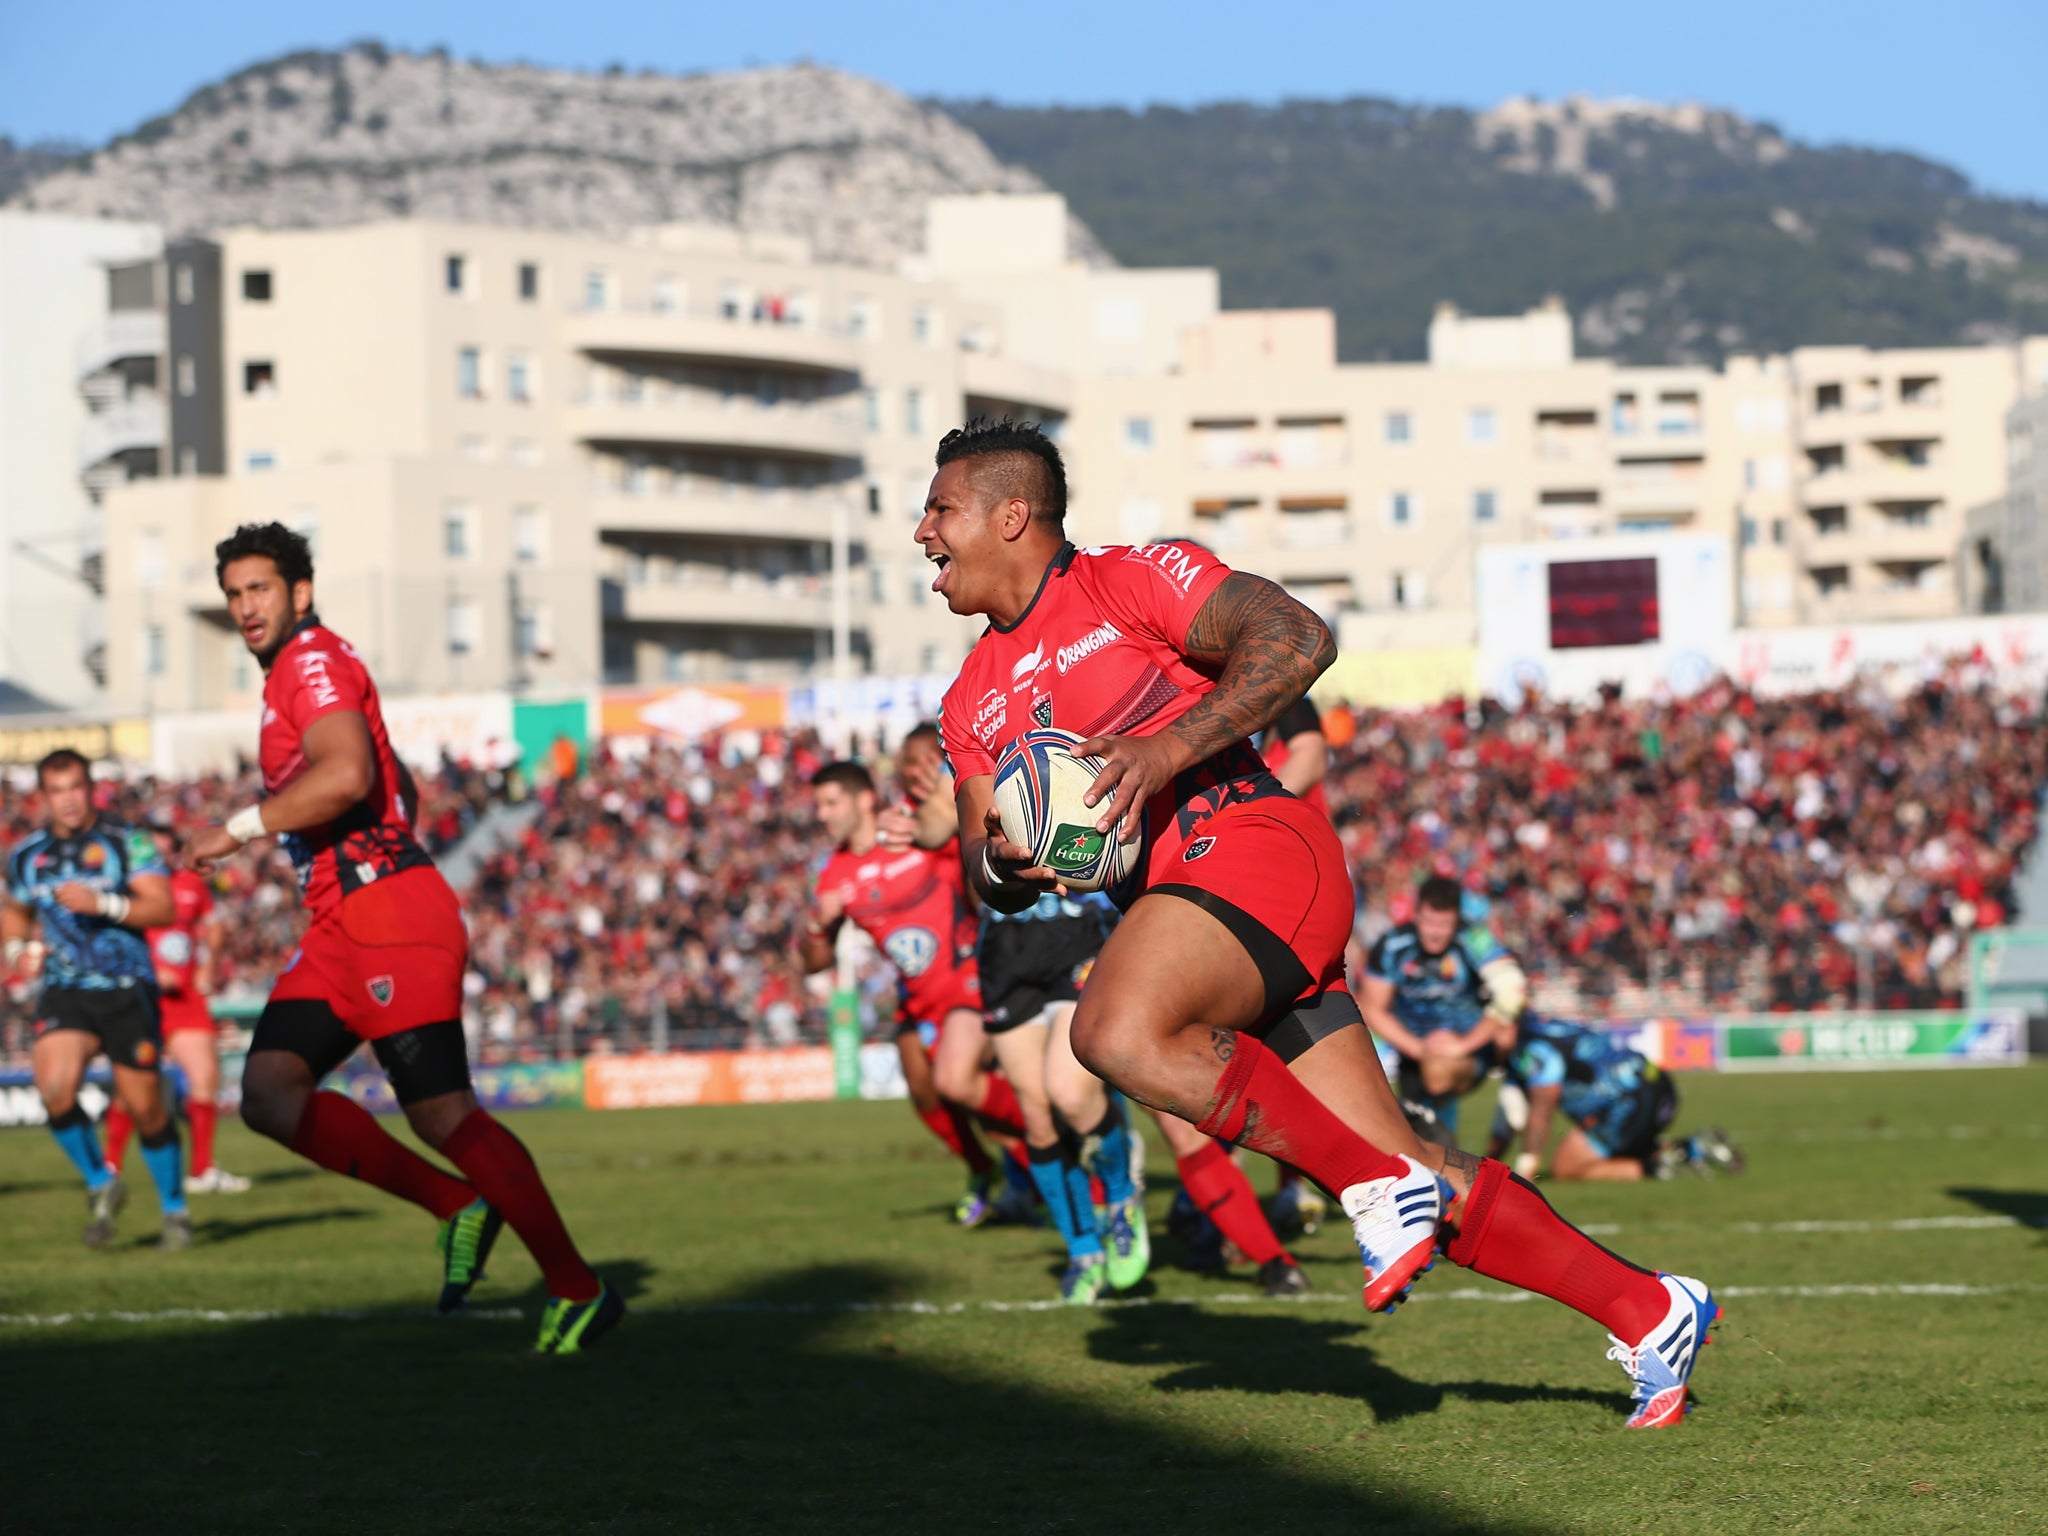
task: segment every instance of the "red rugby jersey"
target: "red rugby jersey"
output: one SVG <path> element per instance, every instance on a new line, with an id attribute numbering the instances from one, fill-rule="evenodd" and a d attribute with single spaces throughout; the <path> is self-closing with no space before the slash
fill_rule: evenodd
<path id="1" fill-rule="evenodd" d="M 175 908 L 172 924 L 147 930 L 146 937 L 151 949 L 160 986 L 167 997 L 191 996 L 202 947 L 198 929 L 215 908 L 212 893 L 205 879 L 192 870 L 178 869 L 170 875 L 170 891 Z"/>
<path id="2" fill-rule="evenodd" d="M 875 942 L 901 974 L 906 1012 L 914 1019 L 940 1018 L 959 996 L 961 973 L 972 974 L 979 921 L 965 899 L 957 838 L 941 849 L 888 850 L 878 846 L 863 855 L 837 849 L 818 871 L 814 893 L 835 892 L 845 901 L 845 915 Z"/>
<path id="3" fill-rule="evenodd" d="M 1207 551 L 1165 543 L 1145 546 L 1062 547 L 1025 614 L 1008 630 L 990 624 L 941 702 L 941 739 L 957 782 L 994 772 L 996 760 L 1011 741 L 1033 727 L 1056 727 L 1088 737 L 1107 734 L 1153 735 L 1181 717 L 1215 686 L 1215 674 L 1184 654 L 1188 624 L 1230 570 Z M 1248 743 L 1239 741 L 1176 777 L 1147 807 L 1150 870 L 1178 856 L 1201 822 L 1227 806 L 1285 793 Z"/>
<path id="4" fill-rule="evenodd" d="M 358 654 L 344 640 L 317 622 L 306 621 L 291 635 L 266 678 L 260 741 L 260 760 L 266 794 L 277 794 L 304 771 L 303 734 L 318 718 L 345 710 L 362 714 L 371 736 L 374 775 L 369 793 L 331 824 L 280 836 L 297 870 L 304 902 L 315 917 L 329 911 L 351 892 L 400 870 L 432 864 L 411 833 L 410 809 L 402 798 L 397 762 L 383 720 L 378 692 Z"/>

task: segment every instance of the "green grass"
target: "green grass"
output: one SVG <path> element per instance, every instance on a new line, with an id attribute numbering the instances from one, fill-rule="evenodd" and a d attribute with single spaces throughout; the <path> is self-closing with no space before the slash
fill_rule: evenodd
<path id="1" fill-rule="evenodd" d="M 5 1371 L 0 1526 L 11 1532 L 999 1531 L 1969 1531 L 2048 1528 L 2048 1275 L 2041 1223 L 2048 1218 L 2048 1071 L 1687 1079 L 1682 1123 L 1724 1122 L 1752 1155 L 1747 1178 L 1622 1188 L 1552 1187 L 1557 1204 L 1623 1253 L 1736 1292 L 1696 1379 L 1698 1411 L 1675 1433 L 1624 1433 L 1625 1383 L 1598 1326 L 1544 1301 L 1492 1304 L 1455 1295 L 1499 1288 L 1442 1264 L 1394 1319 L 1363 1314 L 1346 1233 L 1330 1228 L 1299 1246 L 1318 1297 L 1305 1305 L 1251 1301 L 1246 1276 L 1207 1282 L 1176 1268 L 1170 1239 L 1146 1296 L 1170 1304 L 1091 1311 L 989 1311 L 972 1303 L 1048 1297 L 1058 1259 L 1045 1234 L 949 1227 L 958 1178 L 901 1104 L 515 1116 L 589 1252 L 634 1301 L 626 1326 L 585 1359 L 526 1358 L 539 1300 L 536 1271 L 509 1233 L 475 1305 L 523 1315 L 433 1318 L 432 1223 L 366 1188 L 310 1171 L 236 1128 L 223 1132 L 223 1161 L 261 1180 L 249 1196 L 198 1198 L 199 1241 L 183 1256 L 155 1253 L 152 1195 L 138 1187 L 115 1252 L 81 1249 L 82 1202 L 67 1166 L 40 1132 L 0 1133 L 0 1361 Z M 1744 1224 L 2016 1215 L 2022 1225 L 1793 1233 L 1744 1230 Z M 184 1309 L 271 1314 L 229 1321 L 23 1323 L 22 1317 Z M 1918 1283 L 1985 1288 L 1963 1296 L 1738 1294 L 1745 1289 Z M 1164 1215 L 1171 1169 L 1155 1157 L 1153 1216 Z M 958 1312 L 904 1310 L 908 1302 L 970 1303 Z"/>

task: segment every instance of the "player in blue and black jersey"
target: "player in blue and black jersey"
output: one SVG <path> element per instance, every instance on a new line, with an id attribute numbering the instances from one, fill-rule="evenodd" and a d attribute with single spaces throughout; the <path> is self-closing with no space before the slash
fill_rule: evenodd
<path id="1" fill-rule="evenodd" d="M 1368 1028 L 1400 1056 L 1399 1088 L 1420 1133 L 1428 1134 L 1432 1120 L 1449 1144 L 1455 1144 L 1458 1100 L 1486 1075 L 1509 1040 L 1526 1000 L 1527 980 L 1518 962 L 1483 923 L 1463 920 L 1463 893 L 1455 879 L 1435 875 L 1420 885 L 1415 918 L 1385 933 L 1371 950 L 1358 1000 Z"/>
<path id="2" fill-rule="evenodd" d="M 1500 1157 L 1519 1130 L 1526 1150 L 1515 1161 L 1515 1172 L 1526 1178 L 1536 1178 L 1557 1117 L 1568 1127 L 1551 1160 L 1551 1176 L 1565 1180 L 1638 1181 L 1646 1177 L 1668 1178 L 1680 1167 L 1741 1173 L 1745 1161 L 1720 1130 L 1711 1126 L 1679 1142 L 1660 1139 L 1677 1115 L 1678 1093 L 1670 1075 L 1606 1031 L 1524 1014 L 1505 1060 L 1505 1083 L 1486 1155 Z"/>
<path id="3" fill-rule="evenodd" d="M 76 752 L 60 749 L 41 760 L 36 775 L 47 812 L 47 827 L 16 843 L 8 858 L 0 934 L 9 968 L 42 981 L 32 1065 L 51 1133 L 86 1181 L 90 1218 L 83 1240 L 96 1248 L 109 1243 L 126 1190 L 102 1156 L 96 1129 L 77 1096 L 92 1057 L 104 1052 L 112 1063 L 115 1095 L 132 1117 L 164 1213 L 163 1248 L 188 1247 L 192 1230 L 183 1190 L 180 1140 L 160 1087 L 161 1031 L 154 960 L 143 930 L 169 924 L 175 915 L 168 873 L 148 832 L 99 820 L 94 807 L 88 762 Z"/>

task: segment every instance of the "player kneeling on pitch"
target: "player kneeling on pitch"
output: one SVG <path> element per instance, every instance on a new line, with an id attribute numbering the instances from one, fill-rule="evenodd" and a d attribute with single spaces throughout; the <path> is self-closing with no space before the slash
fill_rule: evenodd
<path id="1" fill-rule="evenodd" d="M 315 614 L 311 549 L 303 536 L 274 523 L 243 526 L 216 546 L 217 575 L 229 614 L 265 675 L 259 752 L 266 798 L 190 839 L 186 858 L 203 870 L 260 838 L 279 837 L 295 865 L 311 918 L 300 948 L 277 981 L 255 1030 L 243 1074 L 241 1109 L 246 1124 L 322 1167 L 364 1181 L 426 1210 L 441 1221 L 442 1312 L 461 1307 L 479 1278 L 501 1224 L 508 1221 L 538 1261 L 549 1292 L 535 1353 L 576 1354 L 622 1318 L 626 1304 L 583 1262 L 525 1146 L 479 1105 L 471 1087 L 461 1015 L 468 938 L 456 897 L 412 832 L 411 781 L 392 750 L 375 685 L 359 655 Z M 318 1091 L 320 1082 L 368 1041 L 415 1133 L 461 1170 L 456 1178 L 403 1146 L 348 1096 Z"/>
<path id="2" fill-rule="evenodd" d="M 1282 789 L 1247 742 L 1303 694 L 1335 655 L 1327 626 L 1273 583 L 1171 544 L 1080 549 L 1065 540 L 1066 480 L 1058 449 L 1033 427 L 979 421 L 944 438 L 916 539 L 939 570 L 933 585 L 954 612 L 990 620 L 943 702 L 941 732 L 955 773 L 964 872 L 985 904 L 1013 912 L 1062 887 L 1056 875 L 1003 835 L 991 792 L 997 758 L 1026 729 L 1050 726 L 1086 736 L 1073 754 L 1104 759 L 1092 790 L 1099 834 L 1146 840 L 1141 861 L 1117 896 L 1127 914 L 1102 949 L 1072 1023 L 1078 1060 L 1130 1096 L 1195 1122 L 1201 1130 L 1297 1166 L 1341 1201 L 1361 1250 L 1367 1307 L 1391 1309 L 1442 1247 L 1456 1263 L 1569 1304 L 1607 1326 L 1636 1388 L 1632 1427 L 1680 1423 L 1688 1380 L 1717 1308 L 1702 1282 L 1638 1269 L 1563 1222 L 1535 1188 L 1498 1162 L 1421 1144 L 1402 1115 L 1342 974 L 1355 897 L 1341 847 L 1328 821 Z"/>

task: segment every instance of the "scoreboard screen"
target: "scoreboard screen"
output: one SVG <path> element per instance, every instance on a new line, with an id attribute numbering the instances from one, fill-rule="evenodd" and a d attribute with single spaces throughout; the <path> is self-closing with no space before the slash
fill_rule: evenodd
<path id="1" fill-rule="evenodd" d="M 1549 642 L 1553 650 L 1643 645 L 1659 641 L 1661 633 L 1657 562 L 1653 557 L 1553 562 L 1548 565 Z"/>

